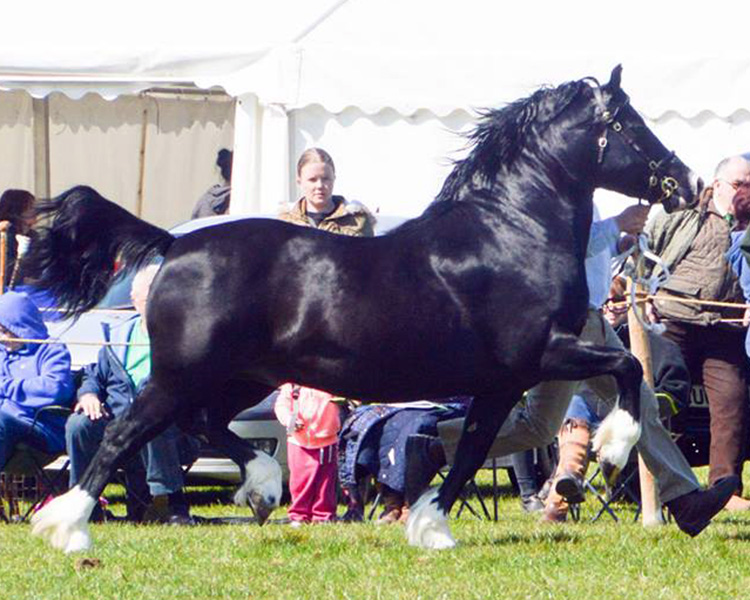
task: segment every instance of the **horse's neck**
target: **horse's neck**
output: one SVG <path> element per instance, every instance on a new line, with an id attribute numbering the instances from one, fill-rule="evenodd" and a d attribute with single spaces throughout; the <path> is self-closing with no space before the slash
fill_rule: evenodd
<path id="1" fill-rule="evenodd" d="M 538 160 L 518 161 L 499 174 L 493 185 L 493 194 L 506 200 L 502 204 L 537 222 L 543 224 L 550 233 L 557 236 L 573 239 L 576 252 L 585 255 L 593 213 L 593 183 L 575 179 L 561 167 L 551 167 L 542 165 Z"/>

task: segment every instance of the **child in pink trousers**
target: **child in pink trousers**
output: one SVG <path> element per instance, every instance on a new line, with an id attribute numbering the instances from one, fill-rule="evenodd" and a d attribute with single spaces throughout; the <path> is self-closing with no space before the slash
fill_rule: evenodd
<path id="1" fill-rule="evenodd" d="M 290 473 L 289 486 L 292 500 L 287 514 L 293 523 L 331 521 L 335 519 L 336 511 L 337 450 L 338 434 L 341 426 L 338 406 L 332 402 L 332 395 L 325 392 L 288 383 L 281 387 L 275 406 L 275 413 L 279 421 L 287 430 L 287 456 Z"/>

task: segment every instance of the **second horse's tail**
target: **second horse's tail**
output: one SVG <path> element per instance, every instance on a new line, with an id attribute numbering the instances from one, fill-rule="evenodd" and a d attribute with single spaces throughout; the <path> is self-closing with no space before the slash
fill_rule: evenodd
<path id="1" fill-rule="evenodd" d="M 77 186 L 50 200 L 37 202 L 37 211 L 43 223 L 22 262 L 22 273 L 29 283 L 52 294 L 67 315 L 77 316 L 92 308 L 102 300 L 117 274 L 117 267 L 136 268 L 154 258 L 164 255 L 174 240 L 170 233 L 138 218 L 119 206 L 107 200 L 92 188 L 85 186 Z"/>

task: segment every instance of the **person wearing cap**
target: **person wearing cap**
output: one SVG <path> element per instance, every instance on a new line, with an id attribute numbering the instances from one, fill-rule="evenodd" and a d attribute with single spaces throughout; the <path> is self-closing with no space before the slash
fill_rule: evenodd
<path id="1" fill-rule="evenodd" d="M 0 296 L 0 470 L 4 467 L 20 440 L 42 451 L 54 454 L 65 450 L 65 415 L 40 413 L 35 423 L 38 409 L 52 405 L 71 405 L 75 386 L 71 370 L 71 358 L 68 350 L 62 343 L 44 344 L 37 341 L 49 339 L 48 331 L 36 306 L 25 294 L 10 291 Z"/>

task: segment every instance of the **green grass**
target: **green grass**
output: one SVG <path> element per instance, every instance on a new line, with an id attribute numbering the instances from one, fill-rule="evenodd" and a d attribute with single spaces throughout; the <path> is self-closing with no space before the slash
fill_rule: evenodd
<path id="1" fill-rule="evenodd" d="M 261 528 L 252 524 L 214 525 L 180 528 L 113 523 L 91 526 L 96 546 L 84 555 L 65 556 L 30 535 L 28 524 L 0 525 L 0 597 L 11 599 L 266 599 L 345 599 L 540 598 L 597 600 L 601 598 L 654 599 L 738 598 L 746 596 L 750 581 L 750 514 L 742 517 L 722 515 L 698 538 L 692 539 L 680 533 L 674 524 L 647 531 L 633 521 L 633 506 L 619 505 L 620 524 L 606 517 L 594 524 L 587 522 L 598 503 L 590 497 L 582 511 L 582 522 L 554 526 L 538 524 L 537 517 L 523 513 L 503 475 L 499 522 L 480 521 L 466 513 L 450 523 L 459 547 L 449 551 L 424 551 L 407 546 L 402 526 L 379 527 L 372 524 L 323 524 L 294 529 L 277 522 Z M 224 503 L 230 496 L 228 490 L 190 491 L 194 513 L 206 517 L 248 516 L 246 511 Z M 82 564 L 83 557 L 93 559 L 93 567 Z M 284 516 L 283 508 L 271 517 L 277 520 Z M 114 503 L 114 511 L 122 513 L 122 506 Z"/>

